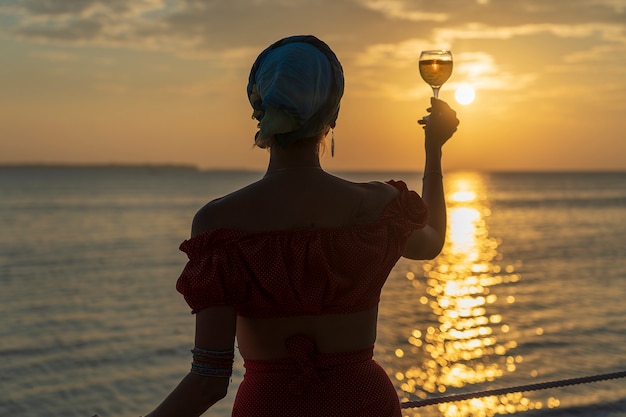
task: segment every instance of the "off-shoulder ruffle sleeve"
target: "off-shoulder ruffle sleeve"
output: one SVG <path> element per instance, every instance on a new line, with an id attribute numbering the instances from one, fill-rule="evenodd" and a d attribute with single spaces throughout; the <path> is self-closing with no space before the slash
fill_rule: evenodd
<path id="1" fill-rule="evenodd" d="M 393 186 L 399 191 L 399 195 L 392 201 L 389 204 L 382 215 L 381 221 L 387 221 L 395 224 L 398 228 L 403 229 L 409 233 L 414 230 L 425 227 L 428 217 L 428 206 L 416 192 L 408 189 L 407 185 L 402 181 L 389 180 L 387 183 Z"/>
<path id="2" fill-rule="evenodd" d="M 235 283 L 232 279 L 234 270 L 237 266 L 227 252 L 229 236 L 219 236 L 220 233 L 198 235 L 180 244 L 180 250 L 187 254 L 189 260 L 183 270 L 176 284 L 177 291 L 181 293 L 192 310 L 192 313 L 196 313 L 204 308 L 211 306 L 228 305 L 236 304 L 238 293 Z"/>
<path id="3" fill-rule="evenodd" d="M 389 181 L 399 192 L 374 223 L 322 229 L 273 231 L 250 233 L 229 229 L 211 230 L 184 241 L 179 247 L 190 258 L 176 284 L 177 290 L 182 294 L 194 313 L 211 306 L 234 305 L 239 314 L 250 317 L 273 317 L 303 314 L 326 314 L 356 312 L 375 306 L 379 299 L 381 289 L 389 273 L 403 252 L 408 237 L 414 230 L 425 226 L 427 218 L 427 206 L 417 193 L 409 190 L 403 181 Z"/>

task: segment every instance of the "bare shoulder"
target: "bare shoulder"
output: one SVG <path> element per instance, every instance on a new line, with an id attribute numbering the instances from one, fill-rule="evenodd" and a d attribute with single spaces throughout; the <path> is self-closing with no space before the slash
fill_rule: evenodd
<path id="1" fill-rule="evenodd" d="M 223 205 L 219 203 L 223 200 L 223 197 L 211 201 L 197 211 L 193 219 L 191 233 L 192 237 L 209 230 L 215 229 L 219 227 L 219 219 L 221 215 Z"/>
<path id="2" fill-rule="evenodd" d="M 253 184 L 219 198 L 212 200 L 199 209 L 193 218 L 191 236 L 195 236 L 204 232 L 230 226 L 233 222 L 233 218 L 240 214 L 242 204 L 240 201 L 242 197 Z"/>
<path id="3" fill-rule="evenodd" d="M 384 182 L 374 181 L 373 182 L 361 183 L 357 184 L 363 192 L 363 196 L 359 216 L 365 222 L 373 221 L 378 218 L 381 213 L 390 202 L 398 196 L 398 190 L 393 186 Z"/>
<path id="4" fill-rule="evenodd" d="M 367 190 L 373 200 L 382 204 L 386 205 L 392 200 L 397 197 L 399 192 L 397 188 L 388 183 L 377 181 L 370 182 L 361 184 L 363 188 Z"/>

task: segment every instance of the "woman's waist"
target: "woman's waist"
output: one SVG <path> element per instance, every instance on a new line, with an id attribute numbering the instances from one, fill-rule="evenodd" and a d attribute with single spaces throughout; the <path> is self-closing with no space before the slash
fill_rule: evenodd
<path id="1" fill-rule="evenodd" d="M 271 360 L 289 357 L 288 341 L 296 335 L 305 337 L 313 342 L 317 354 L 328 354 L 354 352 L 369 349 L 376 341 L 376 309 L 345 315 L 309 316 L 289 317 L 277 319 L 252 319 L 238 316 L 237 327 L 237 334 L 239 350 L 244 359 L 253 360 Z"/>
<path id="2" fill-rule="evenodd" d="M 244 365 L 247 372 L 301 372 L 305 369 L 310 368 L 314 368 L 318 371 L 329 370 L 361 364 L 372 360 L 373 356 L 374 344 L 358 350 L 337 352 L 328 352 L 322 353 L 318 351 L 314 340 L 302 335 L 297 335 L 288 339 L 285 343 L 286 357 L 267 359 L 256 359 L 244 358 Z"/>

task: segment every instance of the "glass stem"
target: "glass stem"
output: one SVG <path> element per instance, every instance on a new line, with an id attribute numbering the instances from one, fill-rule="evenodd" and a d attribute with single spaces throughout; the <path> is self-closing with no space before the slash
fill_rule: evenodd
<path id="1" fill-rule="evenodd" d="M 438 98 L 438 95 L 440 87 L 432 87 L 433 93 L 434 98 Z"/>

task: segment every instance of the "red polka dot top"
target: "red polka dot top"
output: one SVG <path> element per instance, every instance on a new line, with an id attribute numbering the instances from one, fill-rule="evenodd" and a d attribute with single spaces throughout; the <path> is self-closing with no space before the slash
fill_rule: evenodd
<path id="1" fill-rule="evenodd" d="M 427 206 L 418 194 L 409 190 L 403 181 L 388 181 L 400 191 L 397 197 L 388 204 L 375 223 L 342 227 L 304 230 L 288 230 L 250 233 L 231 229 L 217 229 L 207 231 L 183 242 L 179 248 L 188 255 L 189 260 L 177 282 L 176 288 L 182 294 L 194 313 L 210 306 L 234 305 L 240 316 L 260 318 L 348 313 L 361 311 L 377 306 L 381 290 L 391 270 L 401 255 L 408 237 L 413 230 L 424 227 L 427 217 Z"/>

